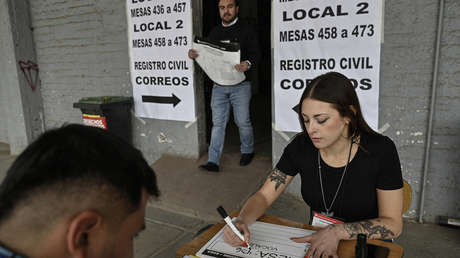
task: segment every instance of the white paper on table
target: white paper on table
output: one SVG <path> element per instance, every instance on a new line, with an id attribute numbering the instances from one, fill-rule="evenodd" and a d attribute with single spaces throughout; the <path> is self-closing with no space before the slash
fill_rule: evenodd
<path id="1" fill-rule="evenodd" d="M 244 72 L 238 72 L 234 66 L 237 64 L 240 64 L 240 50 L 236 51 L 227 51 L 210 46 L 210 45 L 194 42 L 191 47 L 196 50 L 199 56 L 195 59 L 200 66 L 212 81 L 220 85 L 235 85 L 240 83 L 246 79 Z"/>
<path id="2" fill-rule="evenodd" d="M 309 235 L 315 232 L 315 231 L 260 222 L 254 222 L 249 228 L 251 235 L 251 240 L 248 248 L 242 247 L 233 247 L 223 241 L 223 228 L 209 241 L 204 245 L 196 255 L 203 258 L 214 258 L 218 257 L 229 258 L 251 258 L 274 257 L 305 258 L 304 257 L 310 245 L 309 243 L 298 243 L 294 242 L 289 238 L 294 237 L 301 237 Z"/>

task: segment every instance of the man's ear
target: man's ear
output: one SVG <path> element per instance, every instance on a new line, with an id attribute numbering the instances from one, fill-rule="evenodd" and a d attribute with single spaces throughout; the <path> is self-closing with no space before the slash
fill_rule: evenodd
<path id="1" fill-rule="evenodd" d="M 93 232 L 102 226 L 102 216 L 98 213 L 94 211 L 83 211 L 73 218 L 70 223 L 69 229 L 67 233 L 67 251 L 71 254 L 71 258 L 72 257 L 82 258 L 87 257 L 89 247 L 91 239 L 90 237 Z"/>

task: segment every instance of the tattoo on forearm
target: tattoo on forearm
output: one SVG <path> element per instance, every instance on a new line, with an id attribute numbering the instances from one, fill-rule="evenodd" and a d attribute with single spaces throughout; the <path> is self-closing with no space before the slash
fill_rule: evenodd
<path id="1" fill-rule="evenodd" d="M 275 168 L 269 176 L 271 182 L 276 182 L 275 189 L 276 191 L 282 184 L 286 184 L 286 179 L 287 175 L 279 170 Z"/>
<path id="2" fill-rule="evenodd" d="M 361 221 L 363 222 L 349 223 L 345 224 L 344 227 L 350 238 L 356 237 L 357 235 L 361 233 L 366 234 L 368 238 L 372 238 L 370 237 L 375 236 L 377 237 L 375 238 L 388 239 L 395 236 L 395 235 L 391 230 L 386 227 L 382 225 L 376 225 L 371 221 Z"/>

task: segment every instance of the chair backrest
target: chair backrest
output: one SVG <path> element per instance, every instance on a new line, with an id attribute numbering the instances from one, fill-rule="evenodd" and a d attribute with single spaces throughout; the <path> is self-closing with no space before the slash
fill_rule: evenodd
<path id="1" fill-rule="evenodd" d="M 405 180 L 403 180 L 403 215 L 409 208 L 411 203 L 412 195 L 412 190 L 410 184 Z"/>

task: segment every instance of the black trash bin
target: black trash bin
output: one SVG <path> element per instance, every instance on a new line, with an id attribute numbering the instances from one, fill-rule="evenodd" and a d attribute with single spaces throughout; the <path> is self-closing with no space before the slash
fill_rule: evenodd
<path id="1" fill-rule="evenodd" d="M 112 96 L 102 96 L 100 97 L 89 97 L 80 99 L 78 102 L 73 104 L 73 108 L 79 108 L 82 113 L 83 123 L 86 125 L 99 127 L 107 130 L 119 136 L 128 142 L 132 143 L 131 110 L 133 103 L 132 97 Z"/>

